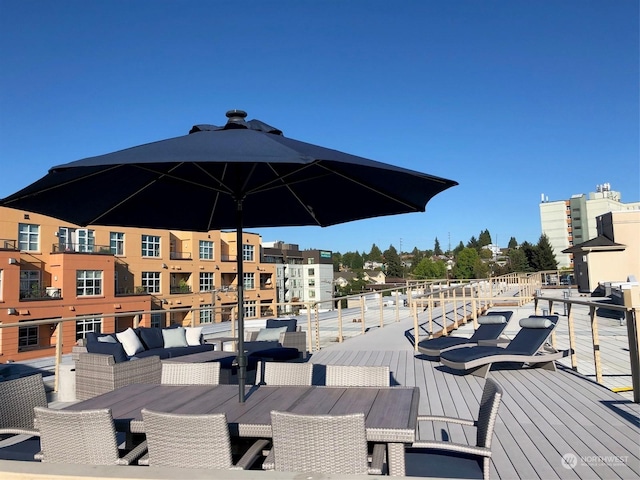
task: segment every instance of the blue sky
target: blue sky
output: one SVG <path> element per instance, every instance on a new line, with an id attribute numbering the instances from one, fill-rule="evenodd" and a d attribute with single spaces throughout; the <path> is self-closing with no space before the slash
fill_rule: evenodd
<path id="1" fill-rule="evenodd" d="M 60 1 L 0 0 L 0 197 L 4 197 L 42 177 L 51 166 L 187 133 L 193 124 L 224 124 L 226 111 L 235 108 L 282 130 L 285 136 L 455 180 L 460 184 L 429 201 L 426 212 L 365 220 L 326 228 L 306 227 L 250 230 L 263 234 L 263 241 L 281 240 L 308 248 L 368 252 L 373 242 L 384 250 L 392 244 L 402 250 L 433 248 L 436 236 L 444 249 L 488 229 L 494 240 L 505 247 L 510 237 L 535 243 L 541 234 L 539 208 L 542 193 L 552 200 L 564 200 L 575 194 L 593 192 L 598 184 L 609 182 L 625 203 L 640 201 L 639 118 L 639 14 L 637 1 L 542 0 L 448 1 L 329 0 L 217 1 L 156 0 Z"/>

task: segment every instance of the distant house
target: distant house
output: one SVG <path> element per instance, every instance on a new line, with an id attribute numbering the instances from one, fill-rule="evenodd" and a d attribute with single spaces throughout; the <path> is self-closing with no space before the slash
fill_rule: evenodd
<path id="1" fill-rule="evenodd" d="M 563 250 L 562 253 L 573 254 L 574 266 L 574 275 L 579 291 L 585 293 L 595 290 L 598 286 L 608 282 L 624 282 L 631 277 L 640 278 L 640 242 L 637 235 L 640 230 L 640 210 L 625 210 L 623 211 L 613 211 L 597 217 L 597 237 Z"/>
<path id="2" fill-rule="evenodd" d="M 370 283 L 377 284 L 386 284 L 386 276 L 384 272 L 377 270 L 365 270 L 363 277 L 364 280 Z"/>

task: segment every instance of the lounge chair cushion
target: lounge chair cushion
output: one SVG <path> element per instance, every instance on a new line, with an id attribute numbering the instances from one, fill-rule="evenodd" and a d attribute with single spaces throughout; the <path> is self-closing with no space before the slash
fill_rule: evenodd
<path id="1" fill-rule="evenodd" d="M 202 327 L 185 327 L 185 335 L 187 343 L 190 346 L 201 345 L 201 337 Z"/>
<path id="2" fill-rule="evenodd" d="M 297 329 L 297 319 L 267 319 L 266 324 L 266 328 L 276 328 L 286 326 L 287 328 L 286 332 L 295 332 Z"/>
<path id="3" fill-rule="evenodd" d="M 127 328 L 125 331 L 116 333 L 116 337 L 123 347 L 128 356 L 132 356 L 139 352 L 144 350 L 144 346 L 132 328 Z"/>
<path id="4" fill-rule="evenodd" d="M 478 324 L 482 325 L 497 324 L 502 324 L 507 322 L 507 320 L 505 316 L 501 315 L 486 315 L 478 317 Z"/>
<path id="5" fill-rule="evenodd" d="M 519 321 L 520 327 L 524 328 L 543 329 L 547 329 L 553 326 L 553 322 L 551 322 L 548 318 L 542 317 L 527 317 L 529 318 L 524 318 Z"/>
<path id="6" fill-rule="evenodd" d="M 272 341 L 276 340 L 276 341 L 280 339 L 280 334 L 287 331 L 288 326 L 281 326 L 283 327 L 271 328 L 266 328 L 260 329 L 256 338 L 256 341 Z"/>

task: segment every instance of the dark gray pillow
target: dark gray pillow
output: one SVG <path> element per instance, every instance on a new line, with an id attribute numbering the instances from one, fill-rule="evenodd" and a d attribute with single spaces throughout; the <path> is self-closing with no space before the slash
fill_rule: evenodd
<path id="1" fill-rule="evenodd" d="M 267 319 L 266 324 L 266 328 L 277 328 L 286 326 L 287 328 L 286 332 L 295 332 L 297 328 L 297 319 L 293 318 L 294 319 Z"/>
<path id="2" fill-rule="evenodd" d="M 164 347 L 164 343 L 163 339 L 162 330 L 159 328 L 151 327 L 153 328 L 138 327 L 138 334 L 142 342 L 147 350 Z"/>

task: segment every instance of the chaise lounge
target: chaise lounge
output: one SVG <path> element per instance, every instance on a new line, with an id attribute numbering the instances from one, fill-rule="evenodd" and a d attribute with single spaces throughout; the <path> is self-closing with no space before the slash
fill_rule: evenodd
<path id="1" fill-rule="evenodd" d="M 497 341 L 502 334 L 508 323 L 513 313 L 512 311 L 492 311 L 478 318 L 479 327 L 470 338 L 455 336 L 443 336 L 436 338 L 423 340 L 418 343 L 418 350 L 426 356 L 437 358 L 443 352 L 458 348 L 474 346 L 489 341 Z"/>
<path id="2" fill-rule="evenodd" d="M 558 315 L 534 316 L 522 319 L 519 323 L 521 329 L 505 348 L 494 346 L 476 346 L 451 350 L 444 352 L 439 356 L 442 364 L 454 370 L 465 371 L 486 378 L 493 365 L 497 363 L 516 363 L 520 366 L 526 364 L 555 371 L 556 369 L 554 361 L 567 356 L 570 351 L 558 351 L 544 344 L 558 323 Z"/>

